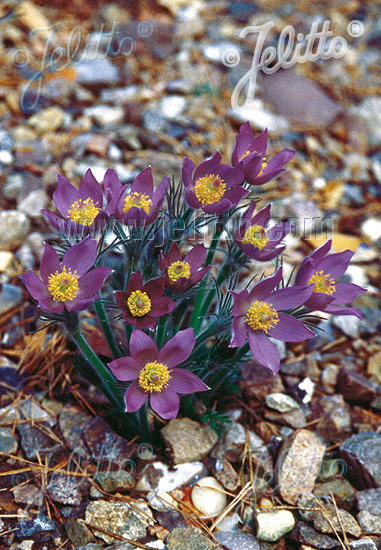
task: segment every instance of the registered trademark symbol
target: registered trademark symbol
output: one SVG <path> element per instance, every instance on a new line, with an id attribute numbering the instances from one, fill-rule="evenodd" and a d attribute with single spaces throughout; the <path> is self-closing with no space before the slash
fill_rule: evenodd
<path id="1" fill-rule="evenodd" d="M 361 36 L 364 32 L 364 25 L 361 21 L 357 20 L 353 20 L 348 24 L 347 29 L 348 34 L 353 37 L 357 37 Z"/>

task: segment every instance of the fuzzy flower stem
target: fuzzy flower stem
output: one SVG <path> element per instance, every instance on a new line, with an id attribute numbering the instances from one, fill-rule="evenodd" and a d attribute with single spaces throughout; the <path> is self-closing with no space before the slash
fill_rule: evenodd
<path id="1" fill-rule="evenodd" d="M 103 332 L 112 353 L 114 358 L 120 358 L 121 354 L 118 349 L 107 318 L 102 302 L 99 298 L 94 304 L 97 315 Z"/>
<path id="2" fill-rule="evenodd" d="M 104 391 L 108 398 L 111 404 L 115 406 L 119 409 L 124 410 L 125 407 L 122 393 L 118 387 L 116 380 L 110 371 L 105 366 L 93 350 L 86 341 L 82 335 L 78 324 L 77 326 L 70 331 L 70 334 L 85 357 L 90 363 L 99 376 L 102 381 Z"/>

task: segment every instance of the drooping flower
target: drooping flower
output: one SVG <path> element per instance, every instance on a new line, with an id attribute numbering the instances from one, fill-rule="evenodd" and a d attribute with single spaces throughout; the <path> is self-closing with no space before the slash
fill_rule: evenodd
<path id="1" fill-rule="evenodd" d="M 149 280 L 146 284 L 143 284 L 142 276 L 138 273 L 133 272 L 127 286 L 126 291 L 119 291 L 115 292 L 116 303 L 122 312 L 123 321 L 128 324 L 132 324 L 140 328 L 154 328 L 157 318 L 170 313 L 176 307 L 176 303 L 168 297 L 163 296 L 164 290 L 164 276 Z"/>
<path id="2" fill-rule="evenodd" d="M 220 214 L 227 211 L 238 204 L 237 203 L 250 192 L 241 187 L 243 180 L 242 164 L 233 168 L 225 164 L 220 164 L 221 158 L 221 154 L 217 151 L 211 158 L 207 159 L 195 168 L 195 164 L 185 156 L 182 169 L 182 174 L 185 190 L 185 197 L 186 201 L 191 208 L 200 209 L 209 214 Z"/>
<path id="3" fill-rule="evenodd" d="M 211 269 L 211 265 L 200 269 L 206 260 L 207 250 L 203 244 L 197 244 L 183 257 L 176 242 L 172 243 L 167 258 L 162 251 L 159 264 L 162 273 L 165 274 L 165 283 L 167 287 L 172 288 L 178 291 L 184 291 L 202 280 L 206 274 Z"/>
<path id="4" fill-rule="evenodd" d="M 166 192 L 169 188 L 170 178 L 166 176 L 154 191 L 154 181 L 153 180 L 151 167 L 147 167 L 137 176 L 129 189 L 129 192 L 123 192 L 120 198 L 116 209 L 115 216 L 118 220 L 122 220 L 127 225 L 132 225 L 137 226 L 150 224 L 157 218 L 158 212 L 163 202 Z"/>
<path id="5" fill-rule="evenodd" d="M 109 217 L 114 214 L 119 198 L 124 186 L 119 182 L 119 194 L 111 195 L 110 193 L 106 195 L 107 205 L 104 206 L 105 201 L 101 185 L 97 182 L 90 169 L 88 169 L 77 190 L 64 176 L 58 175 L 57 178 L 58 181 L 57 188 L 53 194 L 53 200 L 60 216 L 47 209 L 41 211 L 46 217 L 48 222 L 56 229 L 64 233 L 77 234 L 82 234 L 94 231 L 103 226 Z M 119 181 L 114 171 L 108 170 L 105 176 L 105 180 L 111 176 Z"/>
<path id="6" fill-rule="evenodd" d="M 99 298 L 97 292 L 102 286 L 106 277 L 113 270 L 103 267 L 92 268 L 97 256 L 97 241 L 89 236 L 82 241 L 74 245 L 67 250 L 61 263 L 55 250 L 49 245 L 45 244 L 44 254 L 40 266 L 41 279 L 32 270 L 20 276 L 32 298 L 37 301 L 41 310 L 51 313 L 62 314 L 65 308 L 69 311 L 82 311 Z"/>
<path id="7" fill-rule="evenodd" d="M 258 212 L 253 218 L 251 217 L 255 209 L 255 201 L 251 201 L 249 208 L 243 215 L 243 222 L 235 234 L 235 242 L 243 251 L 248 257 L 261 261 L 269 261 L 284 251 L 285 246 L 277 247 L 292 228 L 291 224 L 284 222 L 279 223 L 269 229 L 266 229 L 270 219 L 271 205 L 269 205 Z"/>
<path id="8" fill-rule="evenodd" d="M 239 129 L 239 133 L 236 137 L 236 141 L 232 156 L 232 166 L 236 166 L 242 163 L 244 172 L 245 180 L 252 185 L 261 185 L 271 180 L 284 171 L 283 165 L 294 157 L 295 151 L 290 149 L 284 149 L 275 155 L 271 160 L 267 161 L 266 155 L 267 143 L 267 130 L 265 130 L 258 136 L 254 139 L 254 134 L 249 122 L 245 122 Z"/>
<path id="9" fill-rule="evenodd" d="M 313 311 L 322 311 L 333 314 L 342 315 L 354 315 L 362 319 L 362 313 L 356 308 L 342 306 L 352 301 L 360 294 L 366 292 L 366 289 L 352 283 L 336 282 L 345 272 L 354 253 L 349 250 L 338 253 L 328 254 L 331 249 L 332 244 L 332 240 L 330 239 L 314 251 L 309 257 L 304 259 L 297 273 L 295 281 L 296 285 L 313 285 L 313 291 L 310 298 L 306 301 L 304 305 Z"/>
<path id="10" fill-rule="evenodd" d="M 235 302 L 232 312 L 234 318 L 232 324 L 232 339 L 229 347 L 242 347 L 247 337 L 252 354 L 257 361 L 277 374 L 280 364 L 280 358 L 276 347 L 269 337 L 288 342 L 297 342 L 316 336 L 301 321 L 283 312 L 306 303 L 312 292 L 312 287 L 300 286 L 282 288 L 274 291 L 274 289 L 282 279 L 282 268 L 279 268 L 274 275 L 257 283 L 250 292 L 246 289 L 240 292 L 231 291 Z"/>
<path id="11" fill-rule="evenodd" d="M 130 357 L 122 357 L 108 364 L 116 379 L 123 381 L 134 381 L 125 394 L 126 412 L 132 412 L 140 409 L 149 396 L 151 408 L 164 419 L 175 418 L 178 414 L 180 398 L 177 394 L 189 394 L 210 389 L 195 374 L 177 366 L 188 359 L 195 345 L 195 339 L 192 327 L 179 332 L 165 344 L 163 348 L 159 351 L 155 343 L 149 336 L 139 329 L 133 331 L 130 340 Z"/>

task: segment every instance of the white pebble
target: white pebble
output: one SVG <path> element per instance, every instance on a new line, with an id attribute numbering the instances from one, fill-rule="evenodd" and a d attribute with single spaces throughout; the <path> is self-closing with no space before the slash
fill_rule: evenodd
<path id="1" fill-rule="evenodd" d="M 225 509 L 227 501 L 226 495 L 222 486 L 218 483 L 216 479 L 212 477 L 206 477 L 201 479 L 193 489 L 191 495 L 192 502 L 196 509 L 201 513 L 203 517 L 214 517 L 220 514 Z"/>

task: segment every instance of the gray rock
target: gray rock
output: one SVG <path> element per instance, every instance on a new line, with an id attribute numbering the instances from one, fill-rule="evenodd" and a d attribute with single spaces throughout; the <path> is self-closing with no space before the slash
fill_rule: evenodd
<path id="1" fill-rule="evenodd" d="M 2 192 L 4 196 L 9 199 L 17 199 L 21 190 L 23 189 L 24 183 L 24 179 L 22 175 L 18 173 L 12 173 L 8 175 Z"/>
<path id="2" fill-rule="evenodd" d="M 213 550 L 218 548 L 218 546 L 207 538 L 200 530 L 192 526 L 188 527 L 176 527 L 168 536 L 166 544 L 166 550 Z"/>
<path id="3" fill-rule="evenodd" d="M 122 470 L 114 472 L 99 472 L 94 476 L 94 480 L 101 485 L 102 489 L 107 492 L 115 492 L 121 490 L 131 489 L 134 485 L 135 481 L 132 475 L 126 471 Z"/>
<path id="4" fill-rule="evenodd" d="M 139 91 L 138 86 L 132 85 L 122 88 L 108 88 L 101 90 L 100 99 L 101 102 L 118 104 L 123 103 L 127 103 L 131 101 L 135 98 Z"/>
<path id="5" fill-rule="evenodd" d="M 168 448 L 172 455 L 175 464 L 179 464 L 197 461 L 205 457 L 214 446 L 218 440 L 217 434 L 209 426 L 203 425 L 187 418 L 172 419 L 161 431 L 161 433 Z"/>
<path id="6" fill-rule="evenodd" d="M 328 550 L 335 547 L 339 545 L 338 541 L 326 535 L 321 534 L 307 524 L 301 521 L 299 521 L 295 527 L 289 535 L 292 540 L 299 542 L 304 545 L 311 546 L 320 550 Z"/>
<path id="7" fill-rule="evenodd" d="M 302 429 L 292 434 L 285 439 L 282 445 L 276 464 L 276 473 L 278 481 L 278 491 L 282 498 L 290 504 L 296 504 L 300 496 L 312 493 L 313 488 L 320 471 L 326 447 L 323 441 L 315 433 Z"/>
<path id="8" fill-rule="evenodd" d="M 18 424 L 17 429 L 21 438 L 20 441 L 21 446 L 26 456 L 30 460 L 35 460 L 37 457 L 37 453 L 41 456 L 54 452 L 57 448 L 57 443 L 45 433 L 37 427 L 26 424 Z"/>
<path id="9" fill-rule="evenodd" d="M 69 404 L 64 406 L 59 415 L 59 425 L 63 436 L 70 449 L 80 456 L 89 456 L 89 450 L 84 440 L 83 430 L 89 425 L 92 420 L 92 417 L 86 414 L 80 409 Z"/>
<path id="10" fill-rule="evenodd" d="M 366 511 L 372 514 L 381 516 L 381 488 L 376 489 L 369 489 L 357 492 L 356 494 L 357 506 L 359 511 Z"/>
<path id="11" fill-rule="evenodd" d="M 341 441 L 352 433 L 350 409 L 349 405 L 344 400 L 343 396 L 339 393 L 334 395 L 327 395 L 320 398 L 314 403 L 313 407 L 316 417 L 322 419 L 315 427 L 318 433 L 328 442 L 334 442 Z"/>
<path id="12" fill-rule="evenodd" d="M 78 480 L 76 477 L 72 477 L 64 475 L 53 475 L 50 479 L 47 489 L 49 494 L 54 501 L 59 503 L 68 505 L 77 506 L 81 503 L 82 499 L 81 494 L 79 490 Z"/>
<path id="13" fill-rule="evenodd" d="M 12 284 L 7 283 L 3 283 L 1 287 L 0 294 L 0 315 L 14 308 L 21 303 L 22 299 L 22 290 L 18 287 Z M 1 231 L 0 233 L 0 240 L 1 238 Z"/>
<path id="14" fill-rule="evenodd" d="M 168 95 L 170 96 L 163 97 L 160 102 L 160 107 L 162 115 L 167 119 L 176 120 L 181 114 L 185 108 L 187 104 L 187 100 L 183 96 L 175 95 Z"/>
<path id="15" fill-rule="evenodd" d="M 39 540 L 42 542 L 50 539 L 52 535 L 55 530 L 55 525 L 53 521 L 47 517 L 41 515 L 37 515 L 34 519 L 23 521 L 18 522 L 16 533 L 19 538 L 27 538 L 32 536 L 44 534 L 46 536 L 39 536 Z"/>
<path id="16" fill-rule="evenodd" d="M 246 430 L 242 424 L 234 421 L 227 425 L 227 429 L 222 438 L 214 448 L 211 453 L 211 456 L 215 458 L 222 459 L 226 457 L 230 460 L 240 460 L 244 448 L 246 444 L 246 433 L 248 432 L 250 446 L 252 452 L 265 447 L 264 441 L 252 431 Z"/>
<path id="17" fill-rule="evenodd" d="M 105 58 L 106 59 L 82 60 L 75 64 L 75 67 L 77 75 L 77 82 L 84 84 L 117 83 L 119 80 L 119 73 L 118 69 L 109 59 Z"/>
<path id="18" fill-rule="evenodd" d="M 0 452 L 6 455 L 12 455 L 16 453 L 18 446 L 18 442 L 16 437 L 12 435 L 12 428 L 0 427 Z"/>
<path id="19" fill-rule="evenodd" d="M 81 546 L 76 547 L 75 550 L 102 550 L 102 546 L 98 544 L 92 543 L 88 543 L 87 545 Z"/>
<path id="20" fill-rule="evenodd" d="M 260 550 L 260 545 L 254 536 L 246 533 L 222 531 L 217 531 L 214 535 L 217 541 L 229 550 Z"/>
<path id="21" fill-rule="evenodd" d="M 343 395 L 345 400 L 354 404 L 369 404 L 375 397 L 377 393 L 377 384 L 371 381 L 361 374 L 354 371 L 343 368 L 340 372 L 339 377 L 339 384 L 338 388 L 340 393 Z"/>
<path id="22" fill-rule="evenodd" d="M 29 217 L 36 218 L 43 216 L 42 215 L 39 210 L 46 208 L 49 198 L 46 192 L 43 189 L 31 191 L 25 198 L 23 198 L 20 202 L 18 206 L 19 211 L 26 213 Z"/>
<path id="23" fill-rule="evenodd" d="M 357 540 L 349 542 L 349 548 L 352 550 L 377 550 L 377 547 L 375 543 L 372 539 L 359 539 L 361 540 Z"/>
<path id="24" fill-rule="evenodd" d="M 86 426 L 83 432 L 87 444 L 94 459 L 115 462 L 121 465 L 128 461 L 134 452 L 134 446 L 132 446 L 123 438 L 114 433 L 103 419 L 96 417 L 98 418 L 93 419 L 90 424 Z"/>
<path id="25" fill-rule="evenodd" d="M 275 510 L 277 511 L 262 512 L 257 515 L 257 539 L 263 541 L 274 542 L 280 539 L 284 535 L 293 529 L 295 525 L 295 520 L 293 514 L 287 510 Z"/>
<path id="26" fill-rule="evenodd" d="M 14 500 L 18 504 L 25 504 L 30 506 L 34 508 L 38 508 L 42 506 L 44 500 L 44 496 L 43 491 L 34 485 L 30 484 L 15 487 L 13 491 Z"/>
<path id="27" fill-rule="evenodd" d="M 168 492 L 180 487 L 185 486 L 197 481 L 202 477 L 207 476 L 207 471 L 202 462 L 198 462 L 186 463 L 177 465 L 175 469 L 170 469 L 166 464 L 159 462 L 153 462 L 145 467 L 139 480 L 136 486 L 136 490 L 145 491 L 159 490 Z"/>
<path id="28" fill-rule="evenodd" d="M 354 109 L 357 114 L 361 119 L 366 126 L 369 131 L 369 140 L 371 145 L 374 146 L 381 144 L 381 98 L 375 96 L 371 96 L 366 98 Z"/>
<path id="29" fill-rule="evenodd" d="M 68 519 L 65 524 L 65 529 L 68 537 L 73 547 L 85 547 L 85 548 L 95 541 L 95 537 L 88 527 L 84 524 L 80 522 L 75 519 Z M 91 546 L 96 546 L 95 544 Z"/>
<path id="30" fill-rule="evenodd" d="M 109 128 L 114 127 L 122 123 L 125 115 L 125 111 L 123 107 L 118 106 L 100 105 L 96 105 L 85 109 L 84 114 L 88 116 L 93 119 L 97 124 L 103 128 Z"/>
<path id="31" fill-rule="evenodd" d="M 324 496 L 331 501 L 331 494 L 333 494 L 336 503 L 338 507 L 342 508 L 349 511 L 352 507 L 355 499 L 355 491 L 351 484 L 346 480 L 339 477 L 339 478 L 328 481 L 321 483 L 316 484 L 314 490 L 314 495 L 318 497 Z"/>
<path id="32" fill-rule="evenodd" d="M 353 315 L 349 315 L 343 316 L 344 315 L 334 316 L 331 322 L 338 328 L 346 335 L 354 339 L 360 337 L 360 330 L 361 320 L 357 317 Z"/>
<path id="33" fill-rule="evenodd" d="M 1 229 L 0 236 L 0 250 L 6 250 L 11 251 L 20 246 L 30 230 L 30 223 L 25 213 L 14 210 L 0 211 L 0 225 Z"/>
<path id="34" fill-rule="evenodd" d="M 307 421 L 304 411 L 299 409 L 288 412 L 282 413 L 278 413 L 271 411 L 265 411 L 265 418 L 270 421 L 279 423 L 284 424 L 296 429 L 306 427 Z"/>
<path id="35" fill-rule="evenodd" d="M 5 130 L 1 128 L 0 129 L 0 150 L 5 150 L 10 151 L 13 149 L 14 141 L 11 135 Z"/>
<path id="36" fill-rule="evenodd" d="M 324 503 L 323 507 L 324 509 L 324 515 L 321 511 L 316 513 L 313 518 L 313 522 L 315 529 L 324 533 L 334 534 L 335 530 L 341 533 L 343 529 L 347 533 L 356 537 L 360 537 L 362 533 L 361 528 L 350 513 L 344 510 L 336 509 L 334 505 Z"/>
<path id="37" fill-rule="evenodd" d="M 265 401 L 266 399 L 266 405 L 270 408 L 280 412 L 289 412 L 294 410 L 299 409 L 299 404 L 291 397 L 285 394 L 279 393 L 273 393 L 266 396 Z"/>
<path id="38" fill-rule="evenodd" d="M 381 535 L 381 516 L 372 514 L 365 510 L 357 514 L 357 519 L 361 527 L 365 533 L 370 534 L 377 535 Z"/>
<path id="39" fill-rule="evenodd" d="M 340 445 L 341 456 L 347 465 L 350 478 L 354 486 L 358 488 L 365 489 L 371 487 L 381 487 L 381 434 L 370 431 L 365 431 L 354 435 L 349 439 Z"/>
<path id="40" fill-rule="evenodd" d="M 139 509 L 135 500 L 132 506 L 125 502 L 108 502 L 100 500 L 87 505 L 85 518 L 87 523 L 109 532 L 134 541 L 142 538 L 146 536 L 147 526 L 152 522 L 149 517 L 149 509 L 147 506 L 143 514 Z M 95 529 L 94 534 L 99 538 L 110 544 L 116 542 L 113 537 Z"/>

